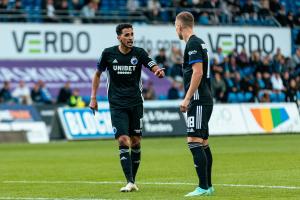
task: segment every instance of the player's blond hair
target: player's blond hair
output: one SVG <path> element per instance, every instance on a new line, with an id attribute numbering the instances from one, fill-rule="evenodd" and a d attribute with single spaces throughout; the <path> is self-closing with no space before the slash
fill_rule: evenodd
<path id="1" fill-rule="evenodd" d="M 176 17 L 177 20 L 181 21 L 183 27 L 187 27 L 192 28 L 194 25 L 194 18 L 192 14 L 192 13 L 185 11 L 184 12 L 180 12 Z"/>

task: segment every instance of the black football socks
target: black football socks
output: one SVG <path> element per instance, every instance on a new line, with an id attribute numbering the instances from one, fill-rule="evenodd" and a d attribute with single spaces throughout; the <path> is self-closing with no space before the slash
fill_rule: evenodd
<path id="1" fill-rule="evenodd" d="M 207 173 L 208 183 L 208 187 L 212 187 L 211 175 L 212 173 L 212 164 L 213 160 L 211 151 L 209 145 L 205 145 L 204 147 L 203 145 L 203 148 L 205 152 L 207 160 Z"/>
<path id="2" fill-rule="evenodd" d="M 132 170 L 133 179 L 135 182 L 135 178 L 140 164 L 141 154 L 141 150 L 140 145 L 136 145 L 138 146 L 131 147 L 131 154 Z"/>
<path id="3" fill-rule="evenodd" d="M 129 147 L 125 146 L 119 146 L 120 156 L 120 160 L 123 171 L 128 183 L 129 182 L 134 183 L 133 175 L 132 172 L 132 168 L 131 157 L 129 151 Z"/>
<path id="4" fill-rule="evenodd" d="M 199 187 L 206 190 L 208 189 L 207 170 L 207 160 L 206 155 L 203 148 L 201 143 L 195 142 L 189 142 L 188 145 L 191 152 L 193 156 L 194 164 L 199 180 Z"/>

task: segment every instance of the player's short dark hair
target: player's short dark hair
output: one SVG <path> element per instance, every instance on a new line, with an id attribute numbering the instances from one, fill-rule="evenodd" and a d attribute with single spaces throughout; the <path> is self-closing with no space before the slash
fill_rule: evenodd
<path id="1" fill-rule="evenodd" d="M 176 19 L 181 21 L 183 26 L 186 27 L 190 27 L 190 28 L 194 26 L 194 18 L 192 14 L 192 13 L 185 11 L 184 12 L 180 12 L 176 17 Z"/>
<path id="2" fill-rule="evenodd" d="M 118 36 L 122 34 L 122 30 L 126 28 L 133 28 L 132 25 L 132 24 L 127 23 L 124 23 L 117 25 L 116 30 L 116 32 Z"/>

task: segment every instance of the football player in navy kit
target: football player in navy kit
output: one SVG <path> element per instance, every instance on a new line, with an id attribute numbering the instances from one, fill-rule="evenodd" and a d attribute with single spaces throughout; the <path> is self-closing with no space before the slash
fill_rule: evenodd
<path id="1" fill-rule="evenodd" d="M 176 27 L 176 31 L 180 39 L 185 41 L 186 45 L 184 53 L 183 70 L 183 76 L 185 91 L 185 96 L 180 106 L 180 110 L 183 112 L 187 112 L 187 140 L 189 148 L 193 156 L 194 164 L 199 180 L 199 186 L 194 191 L 187 194 L 186 196 L 202 196 L 211 195 L 214 191 L 211 181 L 212 156 L 208 142 L 209 131 L 208 128 L 208 124 L 213 108 L 213 100 L 210 85 L 210 69 L 208 52 L 205 44 L 202 39 L 198 38 L 193 32 L 194 22 L 194 18 L 192 14 L 188 12 L 181 12 L 176 17 L 175 25 Z"/>
<path id="2" fill-rule="evenodd" d="M 121 44 L 104 49 L 97 65 L 97 69 L 93 78 L 92 85 L 91 98 L 89 106 L 94 112 L 98 110 L 97 100 L 96 98 L 101 74 L 105 71 L 107 72 L 108 88 L 108 97 L 110 108 L 112 125 L 115 133 L 115 137 L 118 141 L 119 147 L 121 165 L 125 176 L 127 180 L 127 185 L 119 190 L 122 192 L 138 191 L 138 188 L 135 183 L 135 179 L 140 162 L 141 152 L 141 145 L 143 110 L 142 81 L 141 77 L 142 65 L 150 70 L 159 78 L 163 78 L 165 75 L 163 69 L 159 68 L 155 62 L 150 58 L 144 49 L 133 46 L 134 42 L 134 34 L 132 24 L 119 24 L 116 28 L 117 38 Z"/>

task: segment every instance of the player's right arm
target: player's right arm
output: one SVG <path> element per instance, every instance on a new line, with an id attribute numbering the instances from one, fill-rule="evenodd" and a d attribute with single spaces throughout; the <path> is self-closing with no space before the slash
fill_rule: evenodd
<path id="1" fill-rule="evenodd" d="M 89 106 L 92 110 L 95 115 L 95 111 L 99 110 L 98 109 L 97 98 L 96 99 L 97 95 L 97 91 L 99 87 L 100 83 L 100 77 L 102 72 L 98 70 L 97 70 L 94 75 L 92 82 L 92 86 L 90 102 Z"/>
<path id="2" fill-rule="evenodd" d="M 100 79 L 102 72 L 106 70 L 107 66 L 107 61 L 106 63 L 107 57 L 106 59 L 106 54 L 105 50 L 104 50 L 97 64 L 97 69 L 94 75 L 92 82 L 91 96 L 90 101 L 89 107 L 92 109 L 94 115 L 96 110 L 97 111 L 98 111 L 97 96 L 97 91 L 99 87 L 100 83 Z"/>

